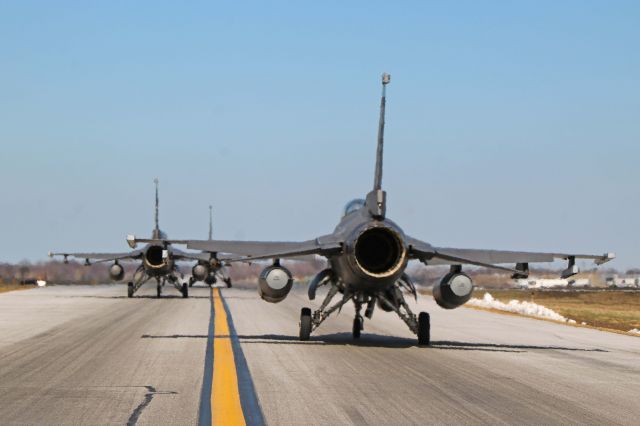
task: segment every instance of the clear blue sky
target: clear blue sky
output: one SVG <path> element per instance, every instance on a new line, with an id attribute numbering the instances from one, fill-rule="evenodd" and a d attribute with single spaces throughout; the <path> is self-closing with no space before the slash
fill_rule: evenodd
<path id="1" fill-rule="evenodd" d="M 48 250 L 124 250 L 126 233 L 150 234 L 153 217 L 153 177 L 161 183 L 161 226 L 172 238 L 207 237 L 208 204 L 214 204 L 216 238 L 300 240 L 331 232 L 346 201 L 363 196 L 372 186 L 379 94 L 379 76 L 384 70 L 393 74 L 388 96 L 387 139 L 383 187 L 388 191 L 389 215 L 411 235 L 438 245 L 480 248 L 617 252 L 616 267 L 640 266 L 640 166 L 640 3 L 635 1 L 427 2 L 163 2 L 159 1 L 59 2 L 0 2 L 0 182 L 0 261 L 41 260 Z"/>

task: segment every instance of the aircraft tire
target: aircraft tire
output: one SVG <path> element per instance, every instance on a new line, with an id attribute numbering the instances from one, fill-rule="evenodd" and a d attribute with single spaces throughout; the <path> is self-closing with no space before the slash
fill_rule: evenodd
<path id="1" fill-rule="evenodd" d="M 422 346 L 426 346 L 430 344 L 430 315 L 426 312 L 420 312 L 418 319 L 418 344 Z"/>
<path id="2" fill-rule="evenodd" d="M 361 331 L 363 330 L 363 318 L 360 316 L 355 316 L 353 324 L 352 335 L 354 339 L 359 339 L 361 335 Z"/>
<path id="3" fill-rule="evenodd" d="M 185 281 L 185 283 L 183 283 L 181 293 L 182 291 L 183 298 L 188 298 L 188 285 Z"/>
<path id="4" fill-rule="evenodd" d="M 300 326 L 300 332 L 299 337 L 300 341 L 305 341 L 309 340 L 311 332 L 312 327 L 311 314 L 311 309 L 306 307 L 301 309 Z"/>
<path id="5" fill-rule="evenodd" d="M 231 288 L 232 287 L 232 283 L 230 278 L 225 279 L 224 281 L 226 284 L 227 288 Z"/>
<path id="6" fill-rule="evenodd" d="M 134 294 L 134 290 L 133 283 L 131 282 L 129 282 L 127 286 L 127 292 L 128 298 L 132 298 Z"/>

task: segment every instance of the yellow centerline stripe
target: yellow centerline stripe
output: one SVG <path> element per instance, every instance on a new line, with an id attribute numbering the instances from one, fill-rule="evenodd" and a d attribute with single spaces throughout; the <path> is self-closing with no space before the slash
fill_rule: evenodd
<path id="1" fill-rule="evenodd" d="M 219 293 L 219 289 L 215 287 L 213 295 L 215 316 L 214 321 L 213 362 L 213 377 L 211 399 L 211 412 L 212 425 L 246 425 L 245 419 L 241 406 L 237 374 L 227 316 Z"/>

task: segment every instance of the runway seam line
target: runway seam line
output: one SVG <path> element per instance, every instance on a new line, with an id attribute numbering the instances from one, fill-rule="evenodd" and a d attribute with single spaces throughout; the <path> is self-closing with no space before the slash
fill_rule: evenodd
<path id="1" fill-rule="evenodd" d="M 127 426 L 135 426 L 139 418 L 143 411 L 150 403 L 155 395 L 162 394 L 174 395 L 177 393 L 172 391 L 166 392 L 158 392 L 154 386 L 143 386 L 147 389 L 148 393 L 146 393 L 144 399 L 136 408 L 132 413 L 129 418 L 127 422 Z"/>

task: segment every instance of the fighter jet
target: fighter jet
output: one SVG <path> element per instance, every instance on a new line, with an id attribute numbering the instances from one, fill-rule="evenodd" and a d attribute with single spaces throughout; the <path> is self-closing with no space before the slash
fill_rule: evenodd
<path id="1" fill-rule="evenodd" d="M 224 264 L 215 257 L 212 257 L 208 260 L 201 260 L 192 268 L 192 276 L 189 280 L 189 287 L 192 287 L 195 282 L 202 281 L 211 287 L 219 280 L 222 280 L 228 288 L 232 288 L 232 282 L 226 271 Z M 210 204 L 209 209 L 209 228 L 208 241 L 212 241 L 213 232 L 212 207 Z"/>
<path id="2" fill-rule="evenodd" d="M 108 262 L 113 262 L 109 269 L 110 278 L 115 281 L 121 281 L 124 277 L 124 270 L 120 261 L 141 261 L 140 266 L 136 269 L 132 281 L 128 283 L 127 295 L 131 299 L 141 286 L 151 279 L 155 279 L 157 286 L 157 296 L 161 297 L 163 286 L 169 281 L 181 294 L 184 298 L 188 298 L 188 284 L 179 282 L 184 277 L 175 262 L 182 261 L 198 261 L 192 270 L 194 279 L 199 280 L 205 280 L 209 275 L 211 269 L 217 269 L 219 262 L 209 253 L 191 253 L 180 250 L 172 246 L 166 235 L 159 227 L 159 207 L 158 180 L 155 178 L 155 227 L 152 232 L 151 238 L 146 240 L 147 244 L 143 248 L 123 253 L 59 253 L 49 252 L 49 256 L 63 256 L 66 263 L 69 257 L 85 259 L 85 264 Z M 136 249 L 131 240 L 135 237 L 129 236 L 127 240 L 131 248 Z"/>
<path id="3" fill-rule="evenodd" d="M 317 274 L 308 284 L 308 297 L 314 301 L 318 287 L 328 286 L 328 291 L 319 308 L 313 312 L 307 307 L 300 309 L 299 338 L 304 341 L 333 313 L 350 301 L 356 305 L 352 331 L 353 338 L 358 339 L 363 329 L 364 317 L 371 319 L 376 306 L 385 311 L 395 312 L 417 336 L 418 345 L 428 345 L 430 341 L 430 317 L 427 312 L 413 313 L 405 298 L 406 293 L 417 299 L 416 287 L 405 271 L 409 260 L 417 260 L 426 265 L 450 265 L 450 270 L 433 289 L 433 296 L 438 305 L 446 309 L 458 308 L 470 299 L 474 288 L 472 280 L 462 269 L 463 265 L 479 266 L 509 272 L 515 277 L 523 278 L 529 276 L 529 264 L 565 259 L 569 266 L 561 273 L 564 278 L 579 273 L 575 259 L 590 259 L 599 265 L 614 258 L 614 254 L 592 255 L 546 252 L 527 252 L 450 248 L 437 247 L 406 234 L 396 223 L 386 217 L 387 195 L 382 188 L 383 156 L 386 96 L 386 89 L 391 77 L 385 73 L 382 77 L 382 90 L 373 188 L 364 199 L 356 199 L 347 204 L 342 217 L 333 233 L 302 242 L 188 241 L 187 248 L 217 253 L 236 253 L 239 257 L 228 261 L 273 259 L 273 264 L 265 268 L 259 276 L 259 295 L 268 302 L 276 303 L 284 300 L 293 286 L 292 274 L 280 264 L 280 259 L 305 255 L 321 255 L 328 259 L 328 267 Z M 337 295 L 337 302 L 330 304 Z"/>

